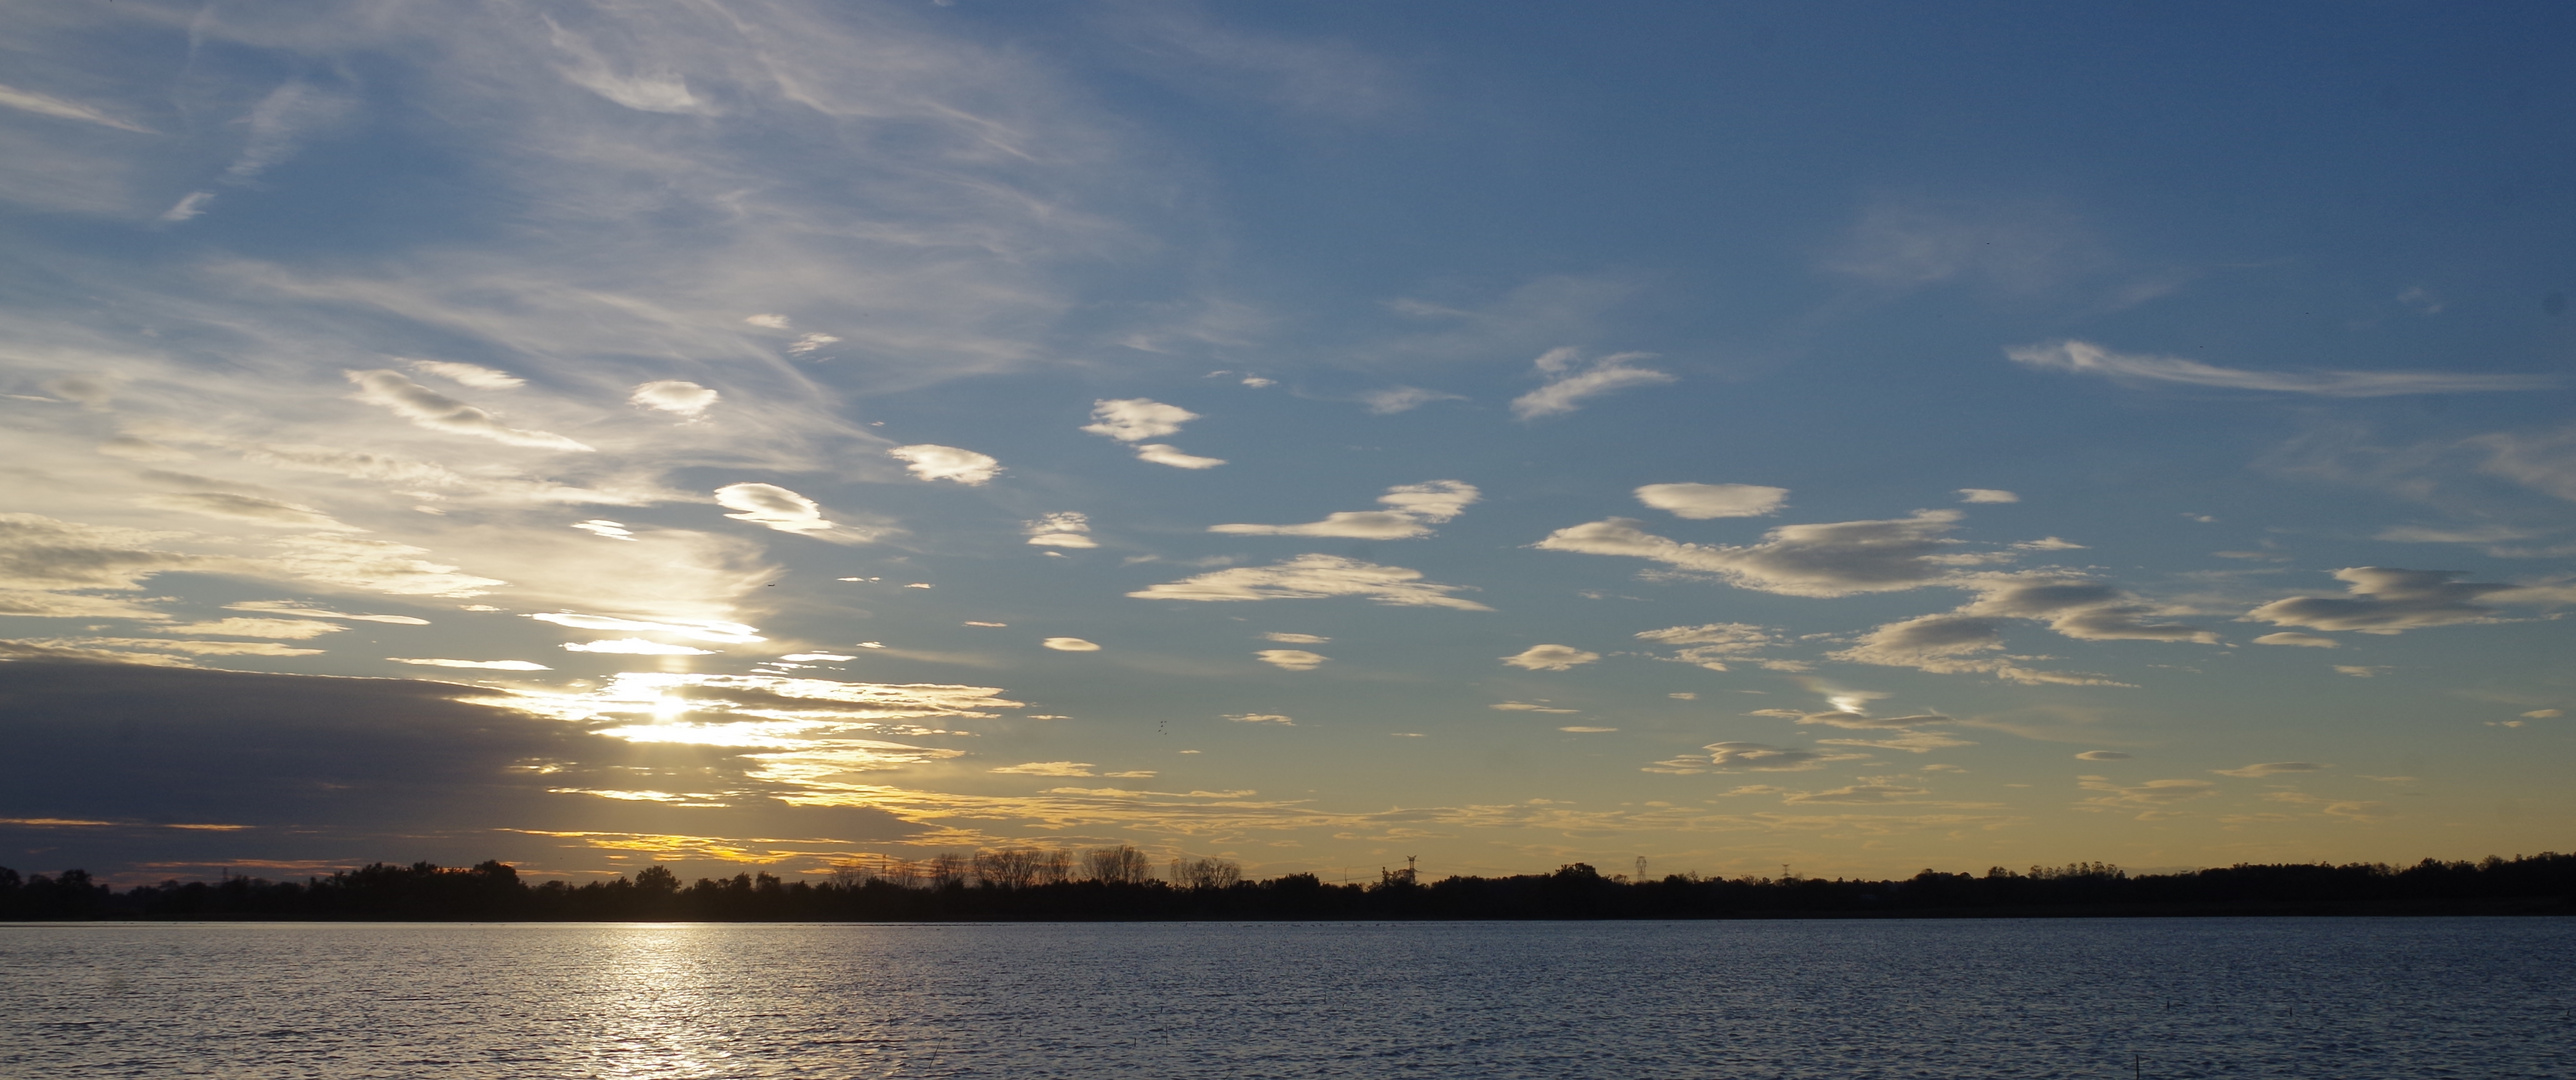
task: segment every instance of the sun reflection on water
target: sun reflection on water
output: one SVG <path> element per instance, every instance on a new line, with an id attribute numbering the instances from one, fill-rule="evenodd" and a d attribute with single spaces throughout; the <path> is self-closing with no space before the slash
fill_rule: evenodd
<path id="1" fill-rule="evenodd" d="M 708 965 L 710 927 L 685 924 L 634 924 L 602 928 L 573 959 L 580 973 L 567 980 L 588 1001 L 569 1002 L 565 1021 L 587 1026 L 580 1054 L 598 1076 L 667 1078 L 716 1076 L 731 1072 L 739 1035 L 730 1021 L 731 1001 L 741 990 L 720 985 Z"/>

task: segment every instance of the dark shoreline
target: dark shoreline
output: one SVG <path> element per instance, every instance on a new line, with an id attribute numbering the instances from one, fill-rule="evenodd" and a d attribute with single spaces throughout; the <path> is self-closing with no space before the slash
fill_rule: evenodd
<path id="1" fill-rule="evenodd" d="M 1607 920 L 2525 916 L 2576 915 L 2576 855 L 2545 854 L 2472 863 L 2426 860 L 2412 866 L 2275 864 L 2134 876 L 2104 863 L 1969 875 L 1925 871 L 1905 880 L 1708 879 L 1686 874 L 1635 882 L 1576 863 L 1542 876 L 1454 877 L 1423 883 L 1400 871 L 1367 885 L 1326 885 L 1311 874 L 1184 885 L 1143 877 L 998 884 L 964 875 L 925 882 L 859 879 L 786 882 L 766 872 L 683 884 L 663 867 L 577 887 L 556 880 L 530 886 L 508 865 L 492 860 L 469 868 L 378 864 L 294 883 L 243 878 L 110 888 L 76 870 L 27 878 L 0 867 L 0 921 L 918 922 L 1274 921 L 1279 922 Z"/>

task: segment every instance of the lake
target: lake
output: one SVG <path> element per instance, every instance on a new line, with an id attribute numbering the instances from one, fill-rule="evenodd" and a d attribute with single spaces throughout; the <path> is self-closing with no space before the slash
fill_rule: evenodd
<path id="1" fill-rule="evenodd" d="M 2192 919 L 1256 924 L 47 924 L 0 926 L 0 1075 L 110 1077 L 1307 1077 L 2443 1077 L 2576 1076 L 2576 920 L 2560 918 Z"/>

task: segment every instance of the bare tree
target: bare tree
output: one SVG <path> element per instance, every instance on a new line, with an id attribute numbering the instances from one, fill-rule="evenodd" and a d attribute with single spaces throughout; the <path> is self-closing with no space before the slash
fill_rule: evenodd
<path id="1" fill-rule="evenodd" d="M 1073 858 L 1070 852 L 1060 848 L 1047 851 L 1041 854 L 1035 869 L 1036 881 L 1041 884 L 1060 884 L 1068 881 L 1072 878 Z"/>
<path id="2" fill-rule="evenodd" d="M 927 870 L 928 886 L 934 889 L 944 889 L 963 886 L 969 873 L 971 862 L 967 856 L 951 853 L 942 853 L 931 859 Z"/>
<path id="3" fill-rule="evenodd" d="M 1169 879 L 1177 886 L 1193 889 L 1225 889 L 1242 882 L 1241 865 L 1231 860 L 1210 857 L 1194 859 L 1176 856 L 1170 863 Z"/>
<path id="4" fill-rule="evenodd" d="M 1085 876 L 1092 880 L 1114 884 L 1140 884 L 1153 879 L 1150 861 L 1142 852 L 1131 845 L 1122 844 L 1112 847 L 1095 849 L 1085 852 L 1082 860 Z"/>
<path id="5" fill-rule="evenodd" d="M 976 876 L 986 887 L 1006 889 L 1026 888 L 1039 882 L 1047 854 L 1034 849 L 1009 849 L 999 851 L 979 852 L 974 856 L 973 866 Z"/>

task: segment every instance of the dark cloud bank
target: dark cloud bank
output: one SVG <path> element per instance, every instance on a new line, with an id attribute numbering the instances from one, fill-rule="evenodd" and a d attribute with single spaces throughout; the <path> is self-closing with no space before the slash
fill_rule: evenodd
<path id="1" fill-rule="evenodd" d="M 640 768 L 693 775 L 713 789 L 739 789 L 743 763 L 729 750 L 639 745 L 588 733 L 582 725 L 468 700 L 494 696 L 483 688 L 420 680 L 311 677 L 88 663 L 0 662 L 0 744 L 10 748 L 0 793 L 0 863 L 31 869 L 83 866 L 106 880 L 141 880 L 214 873 L 223 866 L 275 877 L 379 861 L 467 863 L 497 857 L 536 870 L 582 871 L 607 866 L 600 852 L 579 841 L 530 832 L 603 831 L 711 836 L 831 836 L 853 841 L 888 840 L 909 830 L 884 814 L 853 808 L 795 808 L 761 795 L 736 795 L 723 807 L 696 808 L 616 802 L 548 789 L 633 785 L 604 782 Z"/>

